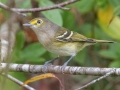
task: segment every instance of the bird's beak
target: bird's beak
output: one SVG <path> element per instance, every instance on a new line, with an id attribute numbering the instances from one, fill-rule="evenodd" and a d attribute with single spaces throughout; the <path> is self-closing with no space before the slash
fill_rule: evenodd
<path id="1" fill-rule="evenodd" d="M 29 23 L 25 23 L 25 24 L 22 25 L 24 26 L 28 26 L 29 27 L 33 25 Z"/>

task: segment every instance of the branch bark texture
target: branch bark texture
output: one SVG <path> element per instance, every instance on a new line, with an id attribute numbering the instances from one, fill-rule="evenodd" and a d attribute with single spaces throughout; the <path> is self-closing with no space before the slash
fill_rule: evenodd
<path id="1" fill-rule="evenodd" d="M 22 13 L 15 11 L 11 8 L 0 2 L 0 8 L 5 9 L 7 11 L 9 11 L 15 13 L 19 15 L 26 16 L 26 14 L 22 14 Z"/>
<path id="2" fill-rule="evenodd" d="M 92 67 L 75 67 L 67 66 L 66 68 L 65 66 L 64 74 L 68 74 L 81 75 L 100 75 L 98 76 L 102 75 L 106 75 L 105 74 L 112 71 L 113 69 L 114 71 L 113 75 L 120 75 L 120 68 L 106 68 Z M 10 71 L 18 71 L 22 72 L 37 73 L 41 73 L 43 68 L 43 65 L 37 65 L 23 64 L 10 64 L 9 67 Z M 57 73 L 62 74 L 61 66 L 59 66 L 49 65 L 46 70 L 46 73 Z M 7 65 L 6 63 L 2 63 L 2 66 L 3 70 L 5 69 Z"/>
<path id="3" fill-rule="evenodd" d="M 74 90 L 81 90 L 88 87 L 89 86 L 105 78 L 109 76 L 115 72 L 114 69 L 113 70 L 100 77 L 99 78 L 92 81 L 81 87 L 77 89 Z"/>
<path id="4" fill-rule="evenodd" d="M 81 0 L 69 0 L 65 2 L 59 3 L 59 4 L 55 4 L 56 5 L 48 6 L 48 7 L 43 7 L 43 8 L 30 8 L 30 9 L 19 9 L 19 8 L 12 8 L 11 9 L 8 6 L 4 5 L 4 4 L 0 3 L 0 7 L 6 10 L 8 10 L 8 11 L 17 12 L 19 14 L 19 13 L 27 13 L 27 12 L 39 12 L 39 11 L 46 11 L 46 10 L 51 10 L 51 9 L 62 9 L 62 7 L 67 6 L 68 5 L 76 2 Z M 64 8 L 63 8 L 64 9 Z"/>

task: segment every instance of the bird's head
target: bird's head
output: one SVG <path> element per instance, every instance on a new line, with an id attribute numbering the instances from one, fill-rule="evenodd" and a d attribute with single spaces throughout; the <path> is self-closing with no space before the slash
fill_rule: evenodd
<path id="1" fill-rule="evenodd" d="M 25 26 L 30 27 L 33 31 L 37 33 L 42 31 L 43 32 L 49 32 L 49 33 L 53 31 L 57 31 L 58 29 L 56 28 L 60 27 L 49 20 L 45 18 L 39 17 L 41 18 L 36 18 L 31 20 L 30 22 L 23 24 L 23 26 Z"/>
<path id="2" fill-rule="evenodd" d="M 25 26 L 32 28 L 33 29 L 41 28 L 39 27 L 43 26 L 46 22 L 47 24 L 48 20 L 44 18 L 37 18 L 33 19 L 29 22 L 22 25 Z"/>

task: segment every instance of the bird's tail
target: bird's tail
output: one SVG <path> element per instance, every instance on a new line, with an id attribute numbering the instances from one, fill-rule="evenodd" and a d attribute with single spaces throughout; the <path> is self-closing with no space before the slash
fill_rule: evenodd
<path id="1" fill-rule="evenodd" d="M 98 40 L 94 39 L 96 43 L 116 43 L 114 41 L 102 40 Z"/>

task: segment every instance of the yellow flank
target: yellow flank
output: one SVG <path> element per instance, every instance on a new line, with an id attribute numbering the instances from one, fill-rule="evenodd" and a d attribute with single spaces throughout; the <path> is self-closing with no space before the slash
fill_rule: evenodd
<path id="1" fill-rule="evenodd" d="M 83 49 L 86 45 L 85 44 L 87 43 L 73 42 L 61 42 L 63 43 L 59 42 L 55 42 L 57 43 L 53 43 L 47 47 L 47 50 L 51 52 L 60 56 L 70 56 L 78 54 L 76 53 Z"/>
<path id="2" fill-rule="evenodd" d="M 69 56 L 77 54 L 76 53 L 76 49 L 77 51 L 76 46 L 77 42 L 76 44 L 70 43 L 63 42 L 65 43 L 60 44 L 62 43 L 58 43 L 54 44 L 54 46 L 56 49 L 57 50 L 53 49 L 52 48 L 52 52 L 55 53 L 60 56 Z"/>

